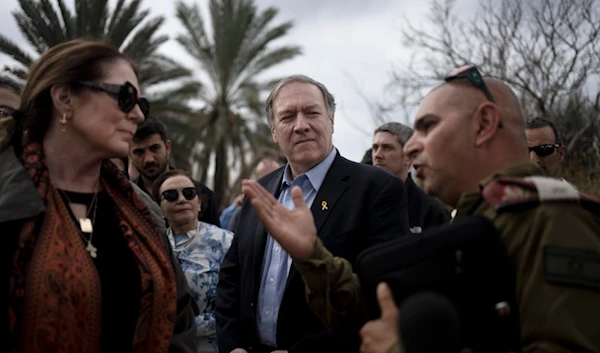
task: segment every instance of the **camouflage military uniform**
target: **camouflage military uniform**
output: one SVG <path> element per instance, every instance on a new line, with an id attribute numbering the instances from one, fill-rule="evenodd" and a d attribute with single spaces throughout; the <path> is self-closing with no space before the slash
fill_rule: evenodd
<path id="1" fill-rule="evenodd" d="M 482 215 L 492 220 L 500 232 L 510 260 L 517 272 L 516 294 L 519 306 L 523 352 L 600 352 L 600 228 L 600 204 L 579 194 L 569 184 L 547 178 L 539 179 L 543 182 L 532 189 L 533 181 L 527 181 L 527 177 L 541 176 L 542 172 L 537 166 L 529 163 L 509 168 L 480 183 L 482 191 L 463 194 L 457 207 L 456 221 L 472 215 Z M 311 259 L 296 265 L 306 284 L 307 299 L 312 309 L 335 335 L 357 335 L 366 317 L 360 294 L 360 283 L 352 271 L 351 265 L 344 260 L 332 256 L 318 243 Z M 400 346 L 394 346 L 389 352 L 400 352 Z M 328 276 L 323 276 L 323 272 L 328 272 Z"/>

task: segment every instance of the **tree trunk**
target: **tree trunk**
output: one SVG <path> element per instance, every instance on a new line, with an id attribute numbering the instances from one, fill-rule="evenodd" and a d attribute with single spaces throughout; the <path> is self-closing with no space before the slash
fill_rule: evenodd
<path id="1" fill-rule="evenodd" d="M 221 204 L 227 191 L 226 189 L 229 184 L 229 177 L 227 167 L 227 153 L 226 144 L 223 138 L 218 142 L 218 146 L 216 151 L 215 160 L 214 186 L 214 190 L 216 197 L 217 204 L 221 207 Z"/>

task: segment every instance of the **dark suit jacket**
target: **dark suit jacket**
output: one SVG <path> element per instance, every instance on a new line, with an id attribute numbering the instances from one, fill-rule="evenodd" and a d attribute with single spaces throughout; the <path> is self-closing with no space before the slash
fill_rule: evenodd
<path id="1" fill-rule="evenodd" d="M 433 227 L 450 223 L 451 219 L 451 215 L 447 208 L 439 199 L 427 195 L 413 180 L 410 175 L 409 175 L 405 183 L 408 199 L 408 216 L 410 227 L 419 227 L 423 230 Z"/>
<path id="2" fill-rule="evenodd" d="M 407 200 L 403 183 L 400 179 L 380 169 L 349 161 L 337 154 L 311 207 L 318 233 L 324 244 L 334 255 L 344 257 L 353 263 L 361 251 L 373 245 L 408 233 Z M 251 205 L 246 200 L 243 205 L 232 245 L 221 265 L 216 304 L 216 317 L 219 351 L 227 353 L 236 348 L 243 348 L 249 351 L 260 351 L 258 340 L 255 315 L 260 285 L 260 279 L 267 234 L 263 225 L 259 222 Z M 311 311 L 306 303 L 303 279 L 292 265 L 277 320 L 277 349 L 287 350 L 291 353 L 302 352 L 312 353 L 323 352 L 357 352 L 358 348 L 331 336 L 319 320 Z M 284 168 L 281 168 L 258 181 L 277 198 L 280 193 Z M 322 201 L 327 201 L 327 210 L 323 210 Z"/>

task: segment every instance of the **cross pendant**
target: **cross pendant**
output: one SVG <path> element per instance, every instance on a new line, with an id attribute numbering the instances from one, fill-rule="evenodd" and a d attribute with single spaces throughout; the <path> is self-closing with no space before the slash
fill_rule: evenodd
<path id="1" fill-rule="evenodd" d="M 97 256 L 97 249 L 96 247 L 92 245 L 91 241 L 88 241 L 86 248 L 86 252 L 87 250 L 92 258 L 96 258 Z"/>

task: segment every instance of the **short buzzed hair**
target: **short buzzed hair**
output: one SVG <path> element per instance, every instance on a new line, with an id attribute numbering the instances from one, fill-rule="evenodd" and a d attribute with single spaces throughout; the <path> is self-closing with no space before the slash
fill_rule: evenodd
<path id="1" fill-rule="evenodd" d="M 6 76 L 2 75 L 0 75 L 0 88 L 7 88 L 11 90 L 18 95 L 22 94 L 21 93 L 21 86 L 14 80 Z"/>
<path id="2" fill-rule="evenodd" d="M 303 75 L 292 75 L 281 80 L 276 84 L 274 88 L 271 92 L 267 99 L 265 108 L 269 124 L 270 126 L 273 122 L 273 103 L 279 92 L 282 88 L 288 84 L 296 82 L 302 83 L 306 83 L 315 85 L 320 90 L 323 95 L 326 106 L 327 111 L 330 116 L 333 116 L 335 112 L 336 106 L 335 100 L 333 96 L 326 87 L 326 86 L 319 82 L 307 76 Z"/>
<path id="3" fill-rule="evenodd" d="M 562 145 L 562 140 L 559 132 L 554 123 L 547 119 L 540 117 L 535 117 L 537 118 L 528 119 L 526 122 L 526 129 L 535 129 L 547 127 L 550 127 L 554 133 L 556 139 L 556 143 Z"/>
<path id="4" fill-rule="evenodd" d="M 401 146 L 404 146 L 407 141 L 409 140 L 413 133 L 413 129 L 408 126 L 400 123 L 394 122 L 390 122 L 384 124 L 380 126 L 375 130 L 374 135 L 380 132 L 386 132 L 391 134 L 397 137 L 398 141 Z"/>

